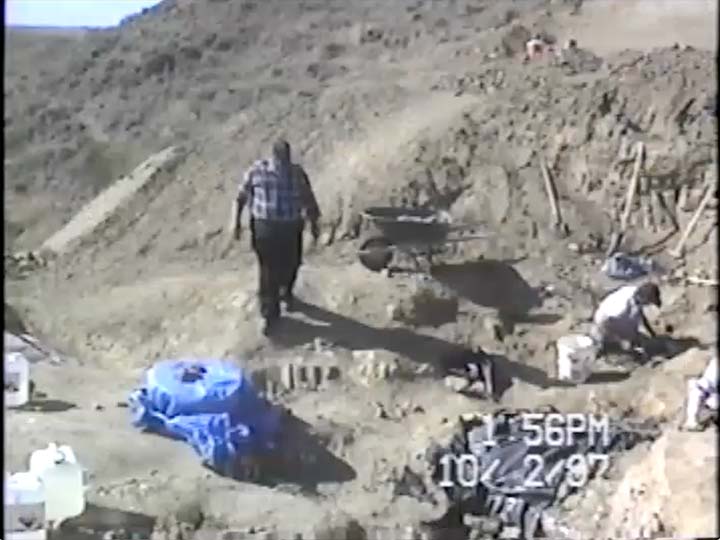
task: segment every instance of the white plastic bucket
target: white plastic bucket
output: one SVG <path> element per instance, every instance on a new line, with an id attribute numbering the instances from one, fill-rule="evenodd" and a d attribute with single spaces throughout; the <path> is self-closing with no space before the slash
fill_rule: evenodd
<path id="1" fill-rule="evenodd" d="M 588 379 L 592 372 L 593 365 L 597 355 L 597 347 L 595 342 L 590 336 L 579 334 L 572 334 L 561 337 L 556 343 L 557 351 L 557 363 L 558 379 L 578 383 L 583 383 Z"/>
<path id="2" fill-rule="evenodd" d="M 51 443 L 47 448 L 34 451 L 30 457 L 30 472 L 42 480 L 45 490 L 45 505 L 46 519 L 52 522 L 59 523 L 66 519 L 77 516 L 83 513 L 85 509 L 85 485 L 83 468 L 78 464 L 73 450 L 70 446 Z"/>
<path id="3" fill-rule="evenodd" d="M 5 473 L 4 498 L 4 528 L 8 540 L 13 539 L 42 540 L 46 539 L 45 520 L 45 498 L 44 487 L 39 478 L 28 472 L 11 474 Z"/>
<path id="4" fill-rule="evenodd" d="M 30 398 L 30 374 L 28 361 L 22 353 L 16 352 L 4 353 L 4 394 L 6 407 L 20 407 L 26 404 Z"/>

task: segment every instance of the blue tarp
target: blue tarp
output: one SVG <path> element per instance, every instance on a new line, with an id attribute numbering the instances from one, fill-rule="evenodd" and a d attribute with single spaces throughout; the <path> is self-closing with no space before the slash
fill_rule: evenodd
<path id="1" fill-rule="evenodd" d="M 259 396 L 240 368 L 230 362 L 219 360 L 193 360 L 168 360 L 159 362 L 146 371 L 142 387 L 130 394 L 129 403 L 133 417 L 132 422 L 135 427 L 185 441 L 193 447 L 206 465 L 225 473 L 232 470 L 237 458 L 253 453 L 273 450 L 279 429 L 280 413 Z"/>
<path id="2" fill-rule="evenodd" d="M 633 256 L 617 252 L 606 259 L 601 269 L 608 277 L 620 280 L 632 280 L 641 277 L 657 270 L 659 270 L 652 260 L 638 256 Z"/>

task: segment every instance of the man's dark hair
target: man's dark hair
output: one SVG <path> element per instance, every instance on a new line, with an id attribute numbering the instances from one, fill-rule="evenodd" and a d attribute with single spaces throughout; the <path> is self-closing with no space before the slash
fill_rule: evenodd
<path id="1" fill-rule="evenodd" d="M 643 304 L 652 304 L 658 307 L 661 307 L 661 302 L 660 291 L 658 285 L 651 282 L 649 282 L 639 286 L 636 292 L 636 297 L 639 302 Z"/>
<path id="2" fill-rule="evenodd" d="M 272 155 L 275 160 L 281 163 L 285 164 L 289 164 L 291 160 L 291 149 L 290 145 L 286 140 L 282 139 L 278 139 L 273 145 L 272 150 Z"/>

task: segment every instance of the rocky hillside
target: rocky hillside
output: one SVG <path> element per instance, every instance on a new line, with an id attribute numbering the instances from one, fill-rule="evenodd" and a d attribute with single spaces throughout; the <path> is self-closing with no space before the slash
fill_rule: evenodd
<path id="1" fill-rule="evenodd" d="M 525 39 L 534 31 L 556 39 L 562 17 L 572 17 L 573 8 L 557 2 L 527 2 L 519 9 L 484 1 L 450 2 L 441 10 L 433 3 L 398 3 L 380 10 L 368 0 L 341 7 L 337 2 L 263 3 L 202 0 L 197 2 L 166 1 L 115 29 L 92 31 L 59 42 L 55 60 L 39 71 L 28 69 L 26 48 L 12 45 L 23 36 L 9 34 L 6 102 L 6 172 L 11 238 L 24 248 L 35 247 L 91 197 L 154 152 L 172 144 L 186 144 L 189 156 L 177 179 L 157 201 L 147 200 L 133 210 L 133 241 L 141 246 L 157 235 L 178 237 L 172 251 L 196 237 L 213 237 L 224 221 L 218 212 L 206 221 L 207 209 L 225 206 L 240 168 L 257 155 L 272 136 L 285 131 L 316 178 L 331 238 L 355 234 L 361 207 L 386 200 L 453 208 L 464 215 L 469 203 L 479 218 L 497 222 L 515 207 L 536 206 L 542 196 L 537 157 L 543 152 L 560 183 L 563 196 L 597 201 L 610 214 L 624 156 L 636 139 L 648 144 L 648 178 L 667 191 L 698 180 L 713 163 L 716 127 L 711 53 L 679 47 L 647 53 L 628 51 L 603 60 L 582 49 L 562 59 L 526 65 L 519 59 Z M 138 212 L 174 214 L 188 224 L 202 220 L 201 231 L 168 231 L 173 220 L 138 221 Z M 508 200 L 491 209 L 467 201 L 485 195 Z M 448 93 L 477 97 L 448 105 Z M 31 58 L 40 61 L 48 51 L 38 47 Z M 392 13 L 402 24 L 383 22 Z M 595 220 L 602 229 L 603 215 L 596 211 Z M 262 22 L 273 20 L 272 32 Z"/>

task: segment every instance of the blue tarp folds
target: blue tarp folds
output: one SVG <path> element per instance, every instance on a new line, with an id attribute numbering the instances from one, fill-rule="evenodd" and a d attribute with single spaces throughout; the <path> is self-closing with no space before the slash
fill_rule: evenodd
<path id="1" fill-rule="evenodd" d="M 647 258 L 637 256 L 633 256 L 622 253 L 616 253 L 607 258 L 601 269 L 608 277 L 619 280 L 633 280 L 658 270 L 653 261 Z"/>
<path id="2" fill-rule="evenodd" d="M 142 387 L 131 394 L 129 402 L 133 417 L 132 422 L 135 427 L 185 441 L 193 447 L 205 464 L 221 472 L 231 471 L 236 459 L 251 453 L 273 450 L 279 428 L 280 414 L 257 395 L 256 391 L 241 369 L 232 363 L 220 360 L 194 360 L 170 360 L 159 362 L 146 372 Z"/>

